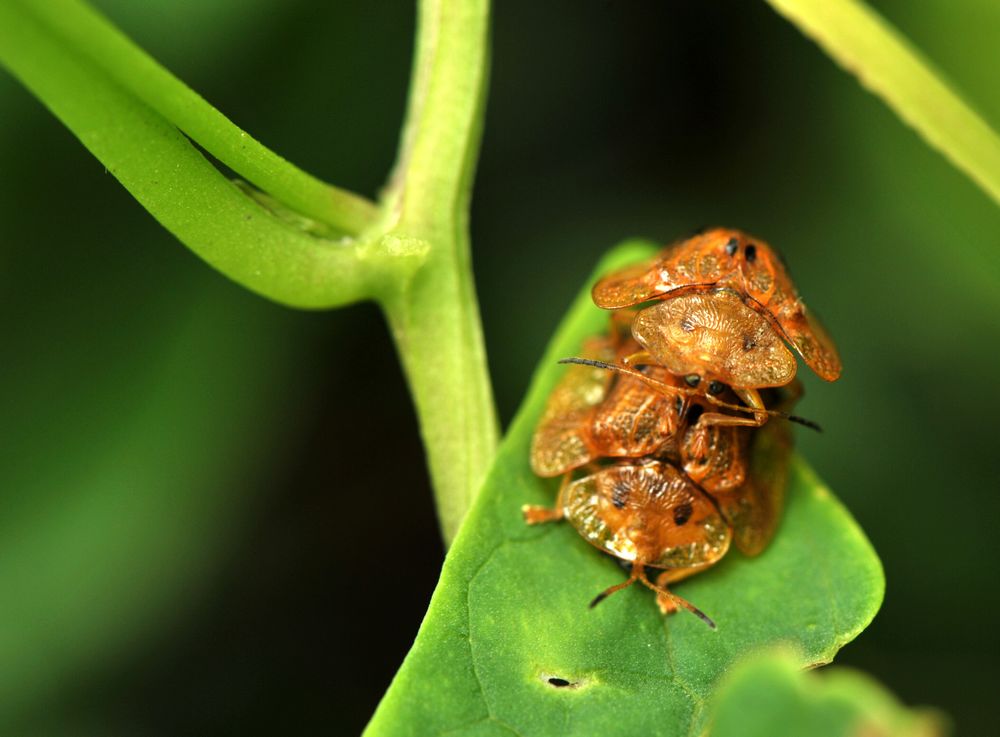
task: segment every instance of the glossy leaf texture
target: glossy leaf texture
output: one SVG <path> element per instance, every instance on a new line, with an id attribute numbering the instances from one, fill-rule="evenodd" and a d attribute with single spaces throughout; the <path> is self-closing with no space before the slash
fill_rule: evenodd
<path id="1" fill-rule="evenodd" d="M 862 672 L 837 667 L 817 672 L 803 672 L 798 665 L 800 658 L 792 653 L 779 651 L 760 654 L 739 665 L 725 681 L 713 701 L 708 737 L 864 737 L 938 737 L 948 732 L 943 718 L 934 711 L 906 709 L 879 684 Z"/>
<path id="2" fill-rule="evenodd" d="M 883 598 L 884 582 L 881 565 L 867 538 L 842 506 L 800 459 L 794 463 L 787 512 L 774 542 L 760 558 L 747 560 L 732 551 L 719 566 L 676 587 L 678 592 L 712 616 L 720 627 L 715 633 L 690 614 L 661 617 L 650 592 L 633 586 L 590 611 L 587 604 L 600 590 L 625 578 L 617 564 L 588 545 L 565 523 L 527 528 L 521 518 L 521 504 L 552 504 L 559 481 L 536 478 L 527 464 L 531 435 L 549 393 L 564 369 L 556 360 L 577 353 L 584 338 L 606 329 L 608 316 L 590 303 L 588 282 L 563 322 L 540 365 L 527 397 L 504 442 L 485 485 L 447 557 L 441 578 L 415 643 L 368 728 L 368 736 L 415 735 L 697 734 L 705 718 L 705 704 L 730 664 L 752 650 L 785 642 L 800 651 L 802 664 L 827 662 L 871 621 Z M 646 242 L 623 243 L 600 265 L 599 273 L 649 255 L 654 248 Z"/>
<path id="3" fill-rule="evenodd" d="M 1000 205 L 1000 137 L 980 115 L 967 104 L 909 41 L 877 13 L 860 0 L 767 0 L 771 5 L 817 44 L 866 88 L 883 99 L 902 120 L 911 126 L 932 146 L 937 149 Z"/>

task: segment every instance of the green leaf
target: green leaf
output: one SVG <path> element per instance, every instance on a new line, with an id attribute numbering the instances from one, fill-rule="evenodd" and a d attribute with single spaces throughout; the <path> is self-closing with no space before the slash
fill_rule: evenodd
<path id="1" fill-rule="evenodd" d="M 791 643 L 801 651 L 802 664 L 826 662 L 869 623 L 881 603 L 884 586 L 881 565 L 867 539 L 841 505 L 800 460 L 794 464 L 786 514 L 776 539 L 765 553 L 751 561 L 731 552 L 719 566 L 676 587 L 680 593 L 715 618 L 718 632 L 686 613 L 662 618 L 649 591 L 634 586 L 591 611 L 587 604 L 596 593 L 625 577 L 615 562 L 594 550 L 567 525 L 525 526 L 519 512 L 523 503 L 552 504 L 558 482 L 536 478 L 528 466 L 529 441 L 547 396 L 563 370 L 556 359 L 575 354 L 584 338 L 606 329 L 608 316 L 591 304 L 588 286 L 577 299 L 543 359 L 525 403 L 504 442 L 485 485 L 447 557 L 439 584 L 415 643 L 368 728 L 368 736 L 448 734 L 695 734 L 704 718 L 704 704 L 731 663 L 748 651 L 778 643 Z M 603 271 L 650 254 L 651 244 L 632 242 L 620 246 L 600 265 Z M 549 678 L 563 679 L 573 685 L 559 688 L 547 683 Z"/>
<path id="2" fill-rule="evenodd" d="M 882 98 L 900 117 L 1000 204 L 1000 138 L 982 118 L 962 100 L 912 45 L 884 19 L 860 0 L 767 0 L 773 7 L 817 43 L 839 64 L 857 77 L 863 86 Z"/>
<path id="3" fill-rule="evenodd" d="M 404 282 L 423 259 L 425 248 L 373 240 L 339 240 L 317 237 L 280 211 L 269 209 L 261 198 L 252 197 L 221 173 L 184 135 L 184 130 L 212 149 L 225 162 L 303 213 L 316 212 L 302 198 L 338 200 L 330 187 L 320 191 L 246 135 L 145 56 L 85 6 L 71 0 L 62 0 L 56 5 L 0 0 L 0 60 L 56 115 L 157 220 L 206 261 L 237 282 L 276 301 L 300 307 L 330 307 L 360 300 L 387 290 L 386 283 Z M 326 221 L 349 228 L 361 224 L 328 212 Z M 60 8 L 80 24 L 66 26 Z M 231 154 L 226 154 L 220 141 L 227 141 Z"/>
<path id="4" fill-rule="evenodd" d="M 721 686 L 713 704 L 708 737 L 836 737 L 933 737 L 947 732 L 939 714 L 925 710 L 907 710 L 878 683 L 862 673 L 844 668 L 833 668 L 816 672 L 804 672 L 799 668 L 800 657 L 788 652 L 775 652 L 761 655 L 740 664 Z"/>

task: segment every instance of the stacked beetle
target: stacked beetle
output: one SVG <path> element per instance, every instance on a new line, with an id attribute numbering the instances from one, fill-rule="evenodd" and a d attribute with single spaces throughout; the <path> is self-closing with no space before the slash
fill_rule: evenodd
<path id="1" fill-rule="evenodd" d="M 725 556 L 731 544 L 750 557 L 765 549 L 777 527 L 783 504 L 791 442 L 787 420 L 819 428 L 790 412 L 801 394 L 792 347 L 818 376 L 830 382 L 840 377 L 841 363 L 833 342 L 799 296 L 777 252 L 762 241 L 735 229 L 714 228 L 673 244 L 650 261 L 605 276 L 592 288 L 595 305 L 611 311 L 609 335 L 588 339 L 580 356 L 562 361 L 571 364 L 549 398 L 532 442 L 531 465 L 537 476 L 563 478 L 555 507 L 524 506 L 523 513 L 528 525 L 567 519 L 590 544 L 619 559 L 631 571 L 628 579 L 598 594 L 590 606 L 637 581 L 656 592 L 658 607 L 665 615 L 684 607 L 715 628 L 711 619 L 667 586 L 708 568 Z"/>

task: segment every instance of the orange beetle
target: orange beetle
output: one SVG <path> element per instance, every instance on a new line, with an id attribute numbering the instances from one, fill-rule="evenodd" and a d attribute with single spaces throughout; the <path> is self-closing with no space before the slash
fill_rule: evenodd
<path id="1" fill-rule="evenodd" d="M 799 353 L 810 368 L 826 381 L 834 381 L 841 375 L 842 365 L 834 344 L 818 320 L 809 311 L 797 292 L 780 258 L 768 244 L 739 230 L 724 228 L 714 228 L 671 245 L 651 261 L 624 269 L 604 277 L 593 287 L 592 296 L 595 304 L 604 309 L 620 309 L 653 300 L 667 299 L 689 293 L 727 286 L 746 298 L 747 305 L 764 316 L 778 333 Z"/>
<path id="2" fill-rule="evenodd" d="M 657 303 L 636 313 L 632 323 L 632 335 L 646 350 L 623 358 L 623 363 L 636 365 L 651 364 L 662 366 L 672 374 L 682 376 L 690 388 L 697 388 L 708 384 L 707 397 L 713 404 L 751 413 L 753 417 L 741 417 L 714 412 L 704 414 L 698 422 L 704 426 L 715 424 L 760 427 L 770 414 L 785 414 L 766 410 L 758 389 L 788 385 L 795 378 L 796 364 L 794 358 L 763 316 L 745 305 L 742 297 L 733 289 L 721 288 L 708 291 L 683 294 Z M 735 407 L 721 403 L 712 397 L 728 385 L 747 407 Z M 669 393 L 674 389 L 663 385 L 662 391 Z M 645 382 L 652 386 L 656 383 L 647 378 Z"/>
<path id="3" fill-rule="evenodd" d="M 526 505 L 522 510 L 527 524 L 535 524 L 567 519 L 587 542 L 621 560 L 631 562 L 631 574 L 626 581 L 606 589 L 591 602 L 591 608 L 611 594 L 627 587 L 638 580 L 658 594 L 657 599 L 662 612 L 675 611 L 678 606 L 686 608 L 715 629 L 714 622 L 694 606 L 666 588 L 666 584 L 705 569 L 723 557 L 728 549 L 732 534 L 715 501 L 672 464 L 646 458 L 639 461 L 628 461 L 602 468 L 572 483 L 562 483 L 555 509 Z M 665 569 L 654 584 L 647 578 L 646 566 Z"/>
<path id="4" fill-rule="evenodd" d="M 680 456 L 677 441 L 682 435 L 690 401 L 700 400 L 695 418 L 700 426 L 756 425 L 758 419 L 703 411 L 706 405 L 759 415 L 763 418 L 776 413 L 760 405 L 748 407 L 735 404 L 736 398 L 725 385 L 715 380 L 692 382 L 692 374 L 680 378 L 665 367 L 650 363 L 639 368 L 608 361 L 643 355 L 635 352 L 639 345 L 631 339 L 624 340 L 616 350 L 611 338 L 591 338 L 584 344 L 583 357 L 565 360 L 570 366 L 550 396 L 533 438 L 530 457 L 532 468 L 537 475 L 545 477 L 559 476 L 602 458 L 635 458 L 653 455 L 677 460 Z M 692 454 L 705 455 L 707 434 L 694 435 L 689 450 Z M 756 393 L 736 392 L 754 399 Z"/>
<path id="5" fill-rule="evenodd" d="M 689 424 L 679 444 L 679 462 L 685 473 L 704 490 L 717 498 L 719 494 L 724 494 L 739 489 L 747 479 L 750 432 L 749 428 L 729 425 L 702 425 L 697 421 L 706 408 L 700 402 L 690 405 L 686 418 Z"/>
<path id="6" fill-rule="evenodd" d="M 718 492 L 715 497 L 726 518 L 733 527 L 733 541 L 739 551 L 748 556 L 758 555 L 765 549 L 777 529 L 783 508 L 793 441 L 790 424 L 784 422 L 770 422 L 763 427 L 753 431 L 749 443 L 747 479 L 742 486 L 730 493 Z M 765 397 L 773 403 L 778 411 L 790 412 L 802 393 L 801 385 L 796 382 L 790 386 L 773 392 L 774 396 Z"/>
<path id="7" fill-rule="evenodd" d="M 560 476 L 600 458 L 641 457 L 654 454 L 676 455 L 676 439 L 686 407 L 686 395 L 692 391 L 679 379 L 657 365 L 646 367 L 645 371 L 614 375 L 602 367 L 618 355 L 634 352 L 638 346 L 632 341 L 626 342 L 616 351 L 610 338 L 592 338 L 585 343 L 581 362 L 570 366 L 550 396 L 533 439 L 530 457 L 532 468 L 537 475 L 545 477 Z M 651 380 L 659 390 L 652 390 L 646 383 Z"/>
<path id="8" fill-rule="evenodd" d="M 604 362 L 633 353 L 639 344 L 617 336 L 613 338 L 593 338 L 585 342 L 582 358 L 575 359 L 552 392 L 532 442 L 531 465 L 540 476 L 564 476 L 555 508 L 527 505 L 522 510 L 529 525 L 567 519 L 588 542 L 631 565 L 630 579 L 601 593 L 592 604 L 638 580 L 656 591 L 659 609 L 667 614 L 683 606 L 711 624 L 710 618 L 668 590 L 667 585 L 706 569 L 722 558 L 734 538 L 743 551 L 747 539 L 769 540 L 780 504 L 758 510 L 755 504 L 771 500 L 766 484 L 751 485 L 749 456 L 750 428 L 737 425 L 700 423 L 706 407 L 748 410 L 729 403 L 736 399 L 726 387 L 707 383 L 696 389 L 659 366 L 645 366 L 645 370 Z M 646 567 L 663 569 L 653 584 L 647 577 Z M 573 469 L 588 467 L 587 475 L 573 482 Z M 619 459 L 610 465 L 599 465 L 611 458 Z M 743 490 L 754 492 L 748 499 Z"/>
<path id="9" fill-rule="evenodd" d="M 684 607 L 715 629 L 715 623 L 695 606 L 670 591 L 667 586 L 709 568 L 723 558 L 732 542 L 744 555 L 755 556 L 764 550 L 777 528 L 784 498 L 792 436 L 786 423 L 773 422 L 758 430 L 732 426 L 701 428 L 695 420 L 687 429 L 677 451 L 685 471 L 666 460 L 654 458 L 622 459 L 609 466 L 593 467 L 589 474 L 573 482 L 570 472 L 565 475 L 554 508 L 526 504 L 521 510 L 527 523 L 532 525 L 566 519 L 587 542 L 631 566 L 629 579 L 607 589 L 590 602 L 593 607 L 609 595 L 639 581 L 657 593 L 657 605 L 665 615 Z M 692 437 L 701 431 L 710 436 L 706 455 L 694 456 Z M 778 406 L 790 410 L 798 394 L 796 387 Z M 647 568 L 662 568 L 654 583 L 648 579 Z"/>
<path id="10" fill-rule="evenodd" d="M 593 600 L 593 606 L 608 595 L 638 580 L 658 592 L 658 604 L 665 613 L 683 606 L 714 627 L 710 619 L 692 605 L 668 591 L 665 584 L 702 570 L 724 556 L 731 534 L 714 501 L 666 458 L 678 462 L 682 455 L 677 439 L 682 438 L 689 397 L 700 394 L 658 365 L 645 367 L 644 371 L 625 366 L 612 373 L 609 361 L 634 352 L 640 346 L 630 339 L 622 339 L 615 328 L 613 338 L 592 338 L 584 343 L 583 358 L 575 359 L 551 394 L 532 441 L 531 466 L 539 476 L 564 476 L 555 509 L 527 505 L 522 511 L 529 525 L 567 518 L 588 542 L 632 565 L 632 575 L 625 583 L 612 587 Z M 654 585 L 646 576 L 645 566 L 665 568 Z M 590 469 L 588 475 L 572 482 L 572 471 L 585 465 Z M 621 457 L 615 465 L 599 467 L 597 461 Z"/>
<path id="11" fill-rule="evenodd" d="M 774 534 L 782 507 L 790 436 L 786 424 L 772 422 L 757 432 L 738 424 L 701 424 L 706 407 L 740 410 L 726 387 L 697 391 L 655 366 L 645 370 L 602 362 L 632 352 L 636 343 L 597 337 L 585 343 L 584 358 L 575 359 L 552 394 L 532 442 L 532 468 L 541 476 L 564 475 L 555 508 L 527 505 L 521 509 L 528 525 L 567 519 L 588 542 L 630 565 L 631 577 L 597 596 L 591 605 L 638 580 L 657 592 L 657 604 L 665 615 L 683 606 L 714 627 L 714 622 L 692 605 L 668 590 L 667 586 L 710 567 L 724 556 L 731 542 L 749 556 L 761 552 Z M 765 411 L 785 417 L 801 392 L 796 381 L 790 387 L 765 391 L 766 401 L 781 400 L 780 409 Z M 589 474 L 573 482 L 572 470 L 586 466 Z M 654 583 L 649 580 L 646 568 L 662 568 Z M 610 465 L 598 465 L 613 455 L 622 457 Z"/>

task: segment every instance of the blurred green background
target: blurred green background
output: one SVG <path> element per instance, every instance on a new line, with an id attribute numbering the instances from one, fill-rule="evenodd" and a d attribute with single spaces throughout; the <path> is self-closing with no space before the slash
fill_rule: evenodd
<path id="1" fill-rule="evenodd" d="M 381 316 L 370 304 L 330 313 L 297 313 L 250 295 L 208 269 L 153 221 L 48 113 L 6 74 L 0 79 L 0 735 L 357 734 L 408 648 L 432 590 L 442 555 L 412 409 Z M 762 2 L 504 0 L 495 6 L 492 92 L 473 206 L 474 261 L 497 399 L 504 424 L 510 420 L 549 335 L 600 254 L 623 236 L 642 235 L 666 241 L 699 225 L 730 224 L 758 234 L 784 251 L 801 291 L 835 335 L 846 366 L 843 380 L 830 386 L 809 377 L 801 413 L 824 424 L 824 435 L 799 433 L 801 451 L 853 511 L 883 557 L 888 581 L 885 606 L 873 625 L 837 659 L 867 669 L 909 703 L 940 705 L 964 735 L 995 734 L 1000 487 L 995 422 L 1000 345 L 1000 210 Z M 157 58 L 265 144 L 318 176 L 373 196 L 392 163 L 409 70 L 415 9 L 401 0 L 325 3 L 302 0 L 101 0 L 96 4 Z M 995 126 L 999 124 L 1000 5 L 993 0 L 883 0 L 873 4 L 915 42 Z"/>

